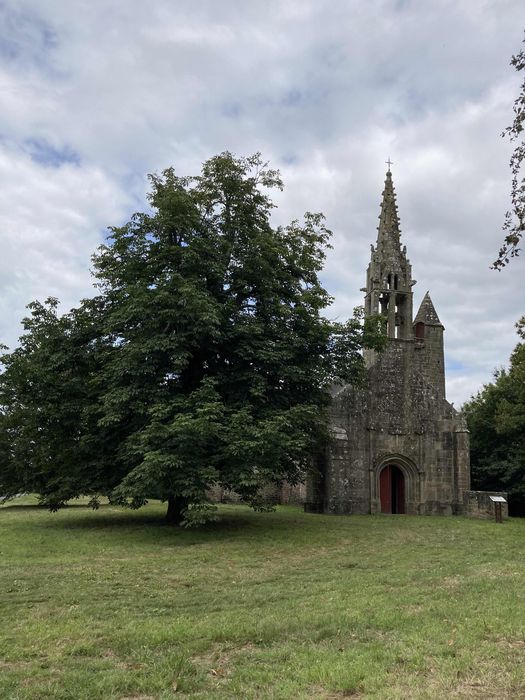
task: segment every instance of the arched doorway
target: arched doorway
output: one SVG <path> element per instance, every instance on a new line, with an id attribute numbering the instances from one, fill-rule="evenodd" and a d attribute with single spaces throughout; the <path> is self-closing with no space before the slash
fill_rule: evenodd
<path id="1" fill-rule="evenodd" d="M 382 470 L 380 474 L 380 494 L 381 512 L 391 514 L 404 514 L 406 511 L 405 496 L 405 479 L 403 471 L 398 466 L 391 464 L 387 464 Z"/>

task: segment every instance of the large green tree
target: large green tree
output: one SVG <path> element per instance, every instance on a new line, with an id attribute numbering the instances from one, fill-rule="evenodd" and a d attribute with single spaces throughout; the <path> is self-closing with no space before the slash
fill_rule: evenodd
<path id="1" fill-rule="evenodd" d="M 332 301 L 319 279 L 330 235 L 320 214 L 306 214 L 303 222 L 275 228 L 271 223 L 270 188 L 283 187 L 278 172 L 268 169 L 258 155 L 243 159 L 224 153 L 206 162 L 199 177 L 178 177 L 171 168 L 151 178 L 150 212 L 135 215 L 125 226 L 112 229 L 109 240 L 93 258 L 98 296 L 60 318 L 54 302 L 32 305 L 20 347 L 5 355 L 0 387 L 6 478 L 0 478 L 0 489 L 7 494 L 20 490 L 37 490 L 46 504 L 55 509 L 77 495 L 108 496 L 112 502 L 137 508 L 154 496 L 168 502 L 168 520 L 194 522 L 208 515 L 207 490 L 213 482 L 235 490 L 256 507 L 261 485 L 300 480 L 308 463 L 327 438 L 326 424 L 327 386 L 336 381 L 358 381 L 363 369 L 362 346 L 381 348 L 383 341 L 379 321 L 356 315 L 346 323 L 331 322 L 321 313 Z"/>
<path id="2" fill-rule="evenodd" d="M 102 414 L 98 401 L 102 391 L 100 372 L 104 356 L 111 348 L 103 335 L 97 299 L 84 302 L 81 307 L 63 315 L 58 314 L 58 300 L 51 298 L 42 303 L 33 301 L 28 308 L 31 314 L 23 320 L 24 333 L 16 350 L 2 356 L 3 371 L 0 377 L 0 495 L 7 497 L 26 491 L 38 492 L 43 503 L 54 509 L 64 503 L 72 494 L 106 492 L 114 480 L 113 435 L 98 424 Z"/>
<path id="3" fill-rule="evenodd" d="M 525 316 L 517 324 L 518 333 L 522 340 L 516 347 L 511 356 L 508 370 L 503 369 L 496 372 L 493 382 L 488 384 L 464 406 L 471 437 L 472 482 L 475 488 L 487 490 L 505 490 L 509 492 L 509 504 L 511 515 L 525 515 L 525 341 Z"/>
<path id="4" fill-rule="evenodd" d="M 507 212 L 504 225 L 505 237 L 497 258 L 492 268 L 500 270 L 509 262 L 510 258 L 515 257 L 519 254 L 519 246 L 525 230 L 525 178 L 523 171 L 525 160 L 525 141 L 523 137 L 525 132 L 525 78 L 514 104 L 514 120 L 505 130 L 502 135 L 509 138 L 515 145 L 510 161 L 510 167 L 512 176 L 511 187 L 511 209 Z M 525 70 L 525 50 L 522 50 L 512 57 L 511 64 L 518 71 Z"/>

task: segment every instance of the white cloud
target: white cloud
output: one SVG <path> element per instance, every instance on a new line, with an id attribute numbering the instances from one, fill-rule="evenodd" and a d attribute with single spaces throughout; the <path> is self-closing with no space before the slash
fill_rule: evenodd
<path id="1" fill-rule="evenodd" d="M 59 297 L 65 310 L 78 303 L 79 299 L 92 293 L 89 269 L 91 255 L 100 243 L 109 222 L 120 222 L 129 205 L 125 193 L 99 169 L 91 167 L 82 168 L 69 164 L 56 168 L 46 168 L 34 162 L 24 153 L 2 149 L 0 153 L 0 237 L 3 253 L 0 257 L 0 278 L 2 282 L 2 294 L 0 298 L 0 328 L 2 341 L 12 346 L 21 331 L 19 323 L 25 313 L 25 306 L 34 299 L 42 300 L 50 296 Z"/>
<path id="2" fill-rule="evenodd" d="M 370 2 L 339 0 L 250 3 L 184 0 L 143 2 L 39 0 L 9 0 L 1 5 L 0 86 L 4 105 L 0 117 L 0 219 L 3 248 L 1 337 L 12 344 L 25 303 L 36 297 L 59 296 L 68 307 L 90 292 L 89 260 L 107 225 L 123 222 L 132 211 L 145 206 L 146 174 L 173 164 L 182 175 L 196 172 L 204 159 L 225 149 L 244 155 L 258 150 L 283 172 L 287 190 L 277 197 L 280 207 L 275 218 L 284 222 L 309 210 L 324 211 L 335 240 L 323 278 L 336 299 L 331 314 L 345 317 L 358 302 L 375 230 L 387 156 L 393 157 L 403 234 L 418 282 L 415 305 L 429 288 L 446 330 L 446 344 L 451 370 L 448 395 L 458 404 L 490 378 L 494 367 L 505 362 L 516 340 L 512 324 L 523 313 L 522 260 L 500 274 L 488 270 L 500 244 L 502 219 L 509 202 L 508 145 L 498 136 L 509 120 L 519 81 L 507 62 L 520 47 L 523 18 L 519 2 L 377 0 Z"/>

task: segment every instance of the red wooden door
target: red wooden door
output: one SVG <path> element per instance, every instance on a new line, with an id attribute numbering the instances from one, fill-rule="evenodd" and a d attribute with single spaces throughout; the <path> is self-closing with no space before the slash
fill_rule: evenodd
<path id="1" fill-rule="evenodd" d="M 405 513 L 405 485 L 404 474 L 399 468 L 394 465 L 388 465 L 380 472 L 380 494 L 381 512 L 391 514 L 401 514 Z"/>
<path id="2" fill-rule="evenodd" d="M 381 513 L 392 513 L 392 470 L 391 465 L 387 465 L 380 473 L 380 491 Z"/>
<path id="3" fill-rule="evenodd" d="M 393 467 L 396 472 L 394 489 L 395 487 L 395 497 L 396 503 L 394 512 L 398 514 L 405 514 L 405 484 L 404 475 L 402 471 L 398 467 Z"/>

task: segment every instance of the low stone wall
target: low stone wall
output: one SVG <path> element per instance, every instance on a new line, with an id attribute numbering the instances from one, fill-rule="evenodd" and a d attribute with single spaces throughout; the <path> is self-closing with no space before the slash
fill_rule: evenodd
<path id="1" fill-rule="evenodd" d="M 499 496 L 507 499 L 507 492 L 472 491 L 464 491 L 464 515 L 470 517 L 495 520 L 495 503 L 490 500 L 490 496 Z M 502 519 L 508 518 L 508 503 L 502 503 Z"/>
<path id="2" fill-rule="evenodd" d="M 234 491 L 227 489 L 225 489 L 217 485 L 214 485 L 208 489 L 207 494 L 208 499 L 213 503 L 238 503 L 242 502 L 240 495 Z"/>
<path id="3" fill-rule="evenodd" d="M 293 485 L 286 482 L 281 486 L 269 486 L 262 488 L 259 494 L 263 502 L 273 505 L 284 505 L 288 504 L 301 505 L 304 503 L 306 492 L 306 487 L 304 483 Z M 223 489 L 217 485 L 208 489 L 208 496 L 210 500 L 215 503 L 241 503 L 242 499 L 240 495 L 234 491 Z"/>
<path id="4" fill-rule="evenodd" d="M 306 483 L 301 483 L 292 485 L 286 482 L 281 487 L 279 495 L 280 498 L 279 503 L 282 505 L 290 504 L 297 505 L 303 505 L 306 498 Z"/>

